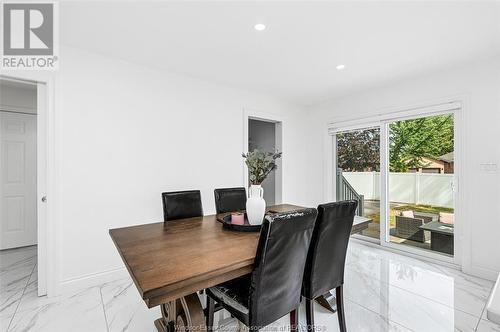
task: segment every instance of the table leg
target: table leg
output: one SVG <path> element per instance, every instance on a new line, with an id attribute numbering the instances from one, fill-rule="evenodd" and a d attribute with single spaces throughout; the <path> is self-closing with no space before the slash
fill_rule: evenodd
<path id="1" fill-rule="evenodd" d="M 162 317 L 158 319 L 154 322 L 158 332 L 174 332 L 197 331 L 206 331 L 204 313 L 197 293 L 193 293 L 189 295 L 173 301 L 171 301 L 161 305 L 161 309 Z"/>
<path id="2" fill-rule="evenodd" d="M 333 313 L 335 313 L 337 310 L 336 302 L 335 291 L 330 290 L 330 291 L 322 295 L 315 300 L 320 304 L 320 305 Z"/>

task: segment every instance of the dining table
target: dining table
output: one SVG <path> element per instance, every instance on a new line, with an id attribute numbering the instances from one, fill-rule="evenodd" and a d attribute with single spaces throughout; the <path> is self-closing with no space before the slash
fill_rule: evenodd
<path id="1" fill-rule="evenodd" d="M 220 220 L 224 215 L 213 215 L 145 224 L 114 229 L 110 229 L 109 233 L 141 297 L 149 309 L 160 305 L 161 315 L 154 323 L 159 332 L 170 332 L 190 330 L 206 330 L 204 310 L 200 300 L 199 292 L 205 289 L 247 274 L 252 271 L 259 236 L 259 232 L 236 232 L 224 229 Z M 280 204 L 267 207 L 267 211 L 273 213 L 286 212 L 303 209 L 303 207 L 289 204 Z M 352 234 L 358 233 L 367 228 L 371 219 L 356 216 L 352 229 Z M 334 311 L 331 294 L 327 294 L 318 301 L 329 310 Z"/>

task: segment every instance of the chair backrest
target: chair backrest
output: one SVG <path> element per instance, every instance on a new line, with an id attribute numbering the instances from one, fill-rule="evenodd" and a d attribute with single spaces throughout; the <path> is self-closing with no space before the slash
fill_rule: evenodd
<path id="1" fill-rule="evenodd" d="M 313 232 L 317 211 L 312 208 L 267 216 L 263 223 L 254 263 L 254 269 L 251 276 L 251 283 L 249 301 L 249 322 L 251 327 L 263 327 L 287 314 L 297 308 L 300 304 L 302 281 L 307 254 Z"/>
<path id="2" fill-rule="evenodd" d="M 191 191 L 186 191 L 166 192 L 162 193 L 163 208 L 164 216 L 164 221 L 195 217 L 203 216 L 203 212 L 201 198 L 201 194 L 199 190 L 189 190 Z"/>
<path id="3" fill-rule="evenodd" d="M 246 192 L 244 187 L 237 187 L 235 188 L 222 188 L 214 190 L 216 210 L 217 215 L 220 213 L 233 212 L 246 209 L 246 198 L 247 200 Z"/>
<path id="4" fill-rule="evenodd" d="M 411 210 L 407 210 L 405 211 L 401 211 L 400 216 L 411 218 L 415 218 L 414 212 Z"/>
<path id="5" fill-rule="evenodd" d="M 451 213 L 439 212 L 439 221 L 446 224 L 453 225 L 454 223 L 454 213 Z"/>
<path id="6" fill-rule="evenodd" d="M 324 204 L 318 206 L 318 214 L 310 247 L 305 268 L 303 295 L 310 299 L 314 299 L 330 290 L 342 285 L 344 281 L 344 268 L 348 244 L 357 207 L 357 201 L 344 201 L 332 203 Z"/>

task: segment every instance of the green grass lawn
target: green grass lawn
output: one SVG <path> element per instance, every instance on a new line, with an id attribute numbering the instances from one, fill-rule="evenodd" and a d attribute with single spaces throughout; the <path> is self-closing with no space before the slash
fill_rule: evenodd
<path id="1" fill-rule="evenodd" d="M 441 212 L 453 213 L 455 209 L 451 208 L 427 205 L 422 205 L 408 204 L 404 205 L 395 207 L 391 207 L 390 212 L 390 225 L 395 227 L 395 216 L 400 214 L 401 211 L 411 210 L 416 212 L 420 212 L 433 213 L 437 215 Z M 380 223 L 380 214 L 373 214 L 366 217 L 372 219 L 374 223 Z"/>

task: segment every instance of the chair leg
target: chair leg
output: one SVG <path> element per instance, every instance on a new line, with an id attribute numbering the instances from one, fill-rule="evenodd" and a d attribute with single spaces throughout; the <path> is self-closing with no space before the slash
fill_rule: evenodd
<path id="1" fill-rule="evenodd" d="M 313 332 L 315 331 L 314 322 L 314 300 L 308 299 L 306 299 L 306 315 L 307 331 L 309 332 Z"/>
<path id="2" fill-rule="evenodd" d="M 206 326 L 208 331 L 213 331 L 214 319 L 215 306 L 215 302 L 212 298 L 207 295 L 206 297 L 207 299 L 207 307 Z"/>
<path id="3" fill-rule="evenodd" d="M 340 330 L 342 332 L 347 332 L 344 310 L 343 291 L 343 285 L 342 285 L 336 288 L 336 297 L 337 311 Z"/>
<path id="4" fill-rule="evenodd" d="M 290 312 L 290 331 L 293 332 L 297 332 L 298 320 L 298 309 L 296 309 Z"/>
<path id="5" fill-rule="evenodd" d="M 238 332 L 247 332 L 254 331 L 259 332 L 260 328 L 255 326 L 251 326 L 251 327 L 245 325 L 245 324 L 238 320 Z"/>

